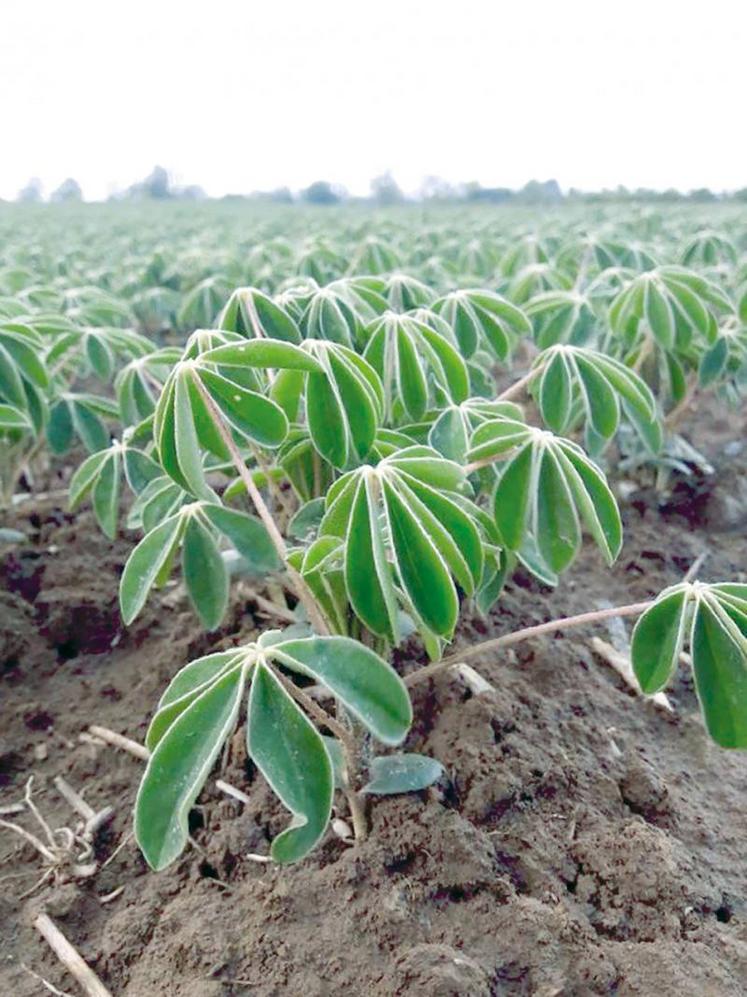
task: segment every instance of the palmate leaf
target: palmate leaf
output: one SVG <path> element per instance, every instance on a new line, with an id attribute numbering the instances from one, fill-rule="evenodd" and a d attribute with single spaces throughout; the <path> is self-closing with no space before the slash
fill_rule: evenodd
<path id="1" fill-rule="evenodd" d="M 251 682 L 247 706 L 247 749 L 250 757 L 293 817 L 288 828 L 273 840 L 271 858 L 282 863 L 301 860 L 319 841 L 330 819 L 334 786 L 332 761 L 326 741 L 290 694 L 286 680 L 278 672 L 278 665 L 317 679 L 339 698 L 373 736 L 392 746 L 403 741 L 413 717 L 406 687 L 390 666 L 370 649 L 344 636 L 285 639 L 277 632 L 267 632 L 258 643 L 196 659 L 180 671 L 163 694 L 145 740 L 152 752 L 136 801 L 135 834 L 146 859 L 153 868 L 160 870 L 177 858 L 187 843 L 188 814 L 225 742 L 237 725 L 244 688 Z"/>
<path id="2" fill-rule="evenodd" d="M 183 297 L 182 302 L 177 314 L 177 323 L 180 329 L 208 328 L 212 327 L 227 293 L 228 289 L 224 276 L 212 276 L 204 279 L 197 284 Z"/>
<path id="3" fill-rule="evenodd" d="M 513 344 L 518 337 L 531 334 L 531 324 L 523 311 L 518 307 L 499 295 L 486 290 L 458 290 L 437 300 L 432 306 L 433 310 L 449 322 L 457 339 L 463 357 L 468 358 L 473 355 L 480 345 L 486 346 L 498 359 L 505 361 L 508 357 Z"/>
<path id="4" fill-rule="evenodd" d="M 469 380 L 466 366 L 456 347 L 447 339 L 424 322 L 411 316 L 388 312 L 366 327 L 367 344 L 364 355 L 381 379 L 384 389 L 384 408 L 387 421 L 396 423 L 421 420 L 427 409 L 438 403 L 441 398 L 457 403 L 464 401 L 469 393 Z"/>
<path id="5" fill-rule="evenodd" d="M 697 692 L 707 730 L 715 742 L 725 748 L 747 748 L 747 585 L 730 583 L 708 584 L 685 582 L 664 591 L 640 617 L 634 630 L 631 646 L 631 658 L 634 671 L 643 691 L 650 695 L 663 688 L 671 680 L 688 637 Z"/>
<path id="6" fill-rule="evenodd" d="M 329 286 L 315 290 L 309 297 L 300 321 L 300 325 L 305 338 L 326 340 L 355 349 L 359 342 L 362 323 L 357 313 L 343 294 L 334 288 Z"/>
<path id="7" fill-rule="evenodd" d="M 582 523 L 592 535 L 609 564 L 616 559 L 622 544 L 622 526 L 617 505 L 602 473 L 579 447 L 571 441 L 527 426 L 514 420 L 503 419 L 484 423 L 474 434 L 468 460 L 504 458 L 506 462 L 498 480 L 493 497 L 494 516 L 501 540 L 509 550 L 520 552 L 528 537 L 532 538 L 539 554 L 553 572 L 563 572 L 574 559 L 580 546 Z"/>
<path id="8" fill-rule="evenodd" d="M 343 555 L 345 583 L 352 608 L 370 630 L 395 642 L 399 641 L 399 592 L 407 610 L 412 610 L 429 632 L 442 637 L 452 636 L 459 606 L 454 580 L 470 595 L 481 582 L 484 556 L 479 511 L 461 494 L 467 488 L 462 469 L 430 448 L 412 445 L 382 460 L 376 467 L 365 467 L 344 476 L 328 492 L 326 513 L 320 527 L 320 536 L 336 536 L 344 542 Z"/>
<path id="9" fill-rule="evenodd" d="M 733 311 L 733 307 L 727 296 L 714 284 L 701 275 L 683 267 L 661 266 L 639 275 L 620 291 L 610 305 L 609 320 L 613 331 L 629 339 L 636 336 L 644 327 L 649 330 L 657 344 L 666 352 L 688 346 L 692 340 L 711 345 L 717 334 L 716 318 L 720 313 Z"/>
<path id="10" fill-rule="evenodd" d="M 181 358 L 181 351 L 173 347 L 167 347 L 131 361 L 117 373 L 114 384 L 121 420 L 124 425 L 131 426 L 139 423 L 154 413 L 160 390 L 174 365 Z"/>
<path id="11" fill-rule="evenodd" d="M 102 531 L 112 539 L 116 536 L 121 495 L 121 481 L 123 472 L 133 492 L 142 491 L 150 481 L 161 475 L 160 467 L 145 453 L 115 440 L 107 449 L 90 455 L 78 468 L 71 479 L 69 489 L 69 502 L 71 510 L 77 508 L 90 493 L 95 517 Z"/>
<path id="12" fill-rule="evenodd" d="M 182 575 L 190 601 L 206 629 L 213 629 L 219 625 L 225 613 L 228 600 L 228 571 L 217 540 L 223 535 L 245 560 L 252 571 L 261 574 L 271 572 L 279 567 L 278 555 L 263 524 L 254 516 L 210 502 L 193 502 L 176 508 L 169 517 L 153 527 L 133 550 L 125 565 L 120 584 L 120 605 L 124 624 L 129 625 L 141 611 L 152 588 L 163 585 L 170 575 L 178 547 L 182 544 Z M 171 511 L 180 500 L 163 489 L 151 498 L 151 503 L 163 495 L 165 511 Z M 143 511 L 144 526 L 149 522 L 146 505 Z"/>
<path id="13" fill-rule="evenodd" d="M 638 374 L 617 360 L 597 351 L 575 346 L 560 345 L 549 348 L 536 358 L 535 367 L 539 372 L 532 385 L 544 423 L 555 433 L 563 433 L 574 420 L 575 402 L 578 398 L 588 426 L 603 440 L 609 440 L 618 429 L 622 408 L 625 413 L 633 412 L 638 424 L 651 427 L 658 422 L 656 402 L 650 389 Z"/>
<path id="14" fill-rule="evenodd" d="M 308 340 L 303 347 L 318 363 L 321 370 L 306 374 L 305 395 L 307 425 L 312 442 L 318 453 L 335 468 L 344 469 L 359 464 L 370 450 L 383 415 L 384 394 L 380 379 L 369 363 L 353 351 L 339 344 Z"/>
<path id="15" fill-rule="evenodd" d="M 561 342 L 580 345 L 588 341 L 594 332 L 597 320 L 587 297 L 575 291 L 555 290 L 537 294 L 525 304 L 525 313 L 533 323 L 535 340 L 541 350 Z"/>
<path id="16" fill-rule="evenodd" d="M 301 350 L 293 345 L 267 340 L 260 340 L 217 349 L 203 355 L 202 362 L 216 362 L 228 373 L 251 366 L 280 369 L 280 373 L 272 384 L 269 400 L 290 418 L 295 418 L 301 398 L 305 392 L 306 419 L 310 438 L 319 455 L 335 467 L 344 468 L 358 464 L 370 449 L 382 415 L 383 389 L 375 372 L 366 361 L 352 350 L 337 343 L 308 340 Z"/>
<path id="17" fill-rule="evenodd" d="M 289 431 L 287 418 L 277 404 L 258 392 L 247 389 L 198 361 L 186 360 L 177 365 L 165 385 L 155 411 L 154 437 L 162 466 L 178 485 L 200 498 L 209 499 L 213 497 L 205 478 L 202 451 L 207 450 L 224 459 L 228 456 L 225 445 L 217 429 L 217 419 L 222 420 L 238 437 L 268 447 L 278 447 Z"/>
<path id="18" fill-rule="evenodd" d="M 43 340 L 32 328 L 20 323 L 1 323 L 0 328 L 0 403 L 27 413 L 34 422 L 29 403 L 29 390 L 45 389 L 50 381 L 42 358 L 43 352 Z"/>
<path id="19" fill-rule="evenodd" d="M 117 405 L 108 399 L 84 393 L 67 392 L 52 406 L 46 430 L 47 442 L 54 453 L 65 453 L 72 445 L 76 436 L 91 454 L 109 447 L 110 435 L 105 420 L 118 418 Z"/>
<path id="20" fill-rule="evenodd" d="M 295 321 L 285 310 L 262 291 L 256 288 L 247 287 L 237 289 L 232 293 L 219 318 L 218 324 L 221 329 L 238 333 L 250 339 L 270 339 L 296 344 L 301 343 L 301 334 Z"/>

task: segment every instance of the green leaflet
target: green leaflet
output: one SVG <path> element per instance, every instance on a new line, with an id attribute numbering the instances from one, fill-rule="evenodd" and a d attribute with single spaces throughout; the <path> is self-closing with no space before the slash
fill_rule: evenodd
<path id="1" fill-rule="evenodd" d="M 557 455 L 563 469 L 577 508 L 586 527 L 601 550 L 608 564 L 613 564 L 621 550 L 623 539 L 622 523 L 617 503 L 601 471 L 581 452 L 571 446 L 558 448 Z"/>
<path id="2" fill-rule="evenodd" d="M 331 812 L 334 784 L 331 760 L 320 735 L 266 665 L 259 663 L 256 668 L 249 697 L 247 728 L 247 747 L 250 756 L 277 795 L 293 816 L 290 826 L 273 840 L 271 854 L 276 862 L 285 863 L 301 860 L 318 843 L 326 828 Z"/>
<path id="3" fill-rule="evenodd" d="M 129 486 L 136 494 L 141 493 L 149 483 L 161 475 L 161 470 L 157 463 L 145 453 L 132 447 L 126 446 L 123 453 L 123 462 L 126 479 Z"/>
<path id="4" fill-rule="evenodd" d="M 246 389 L 219 374 L 199 366 L 195 372 L 221 412 L 233 429 L 241 435 L 263 446 L 274 448 L 282 443 L 288 433 L 288 423 L 284 412 L 276 403 L 260 394 Z"/>
<path id="5" fill-rule="evenodd" d="M 367 729 L 377 740 L 389 745 L 397 745 L 404 739 L 412 721 L 412 710 L 406 687 L 393 668 L 371 650 L 357 641 L 341 636 L 330 636 L 285 641 L 275 646 L 270 653 L 278 660 L 294 670 L 310 676 L 325 685 Z"/>
<path id="6" fill-rule="evenodd" d="M 560 433 L 566 429 L 571 415 L 572 388 L 571 375 L 564 351 L 554 351 L 550 359 L 545 365 L 543 369 L 539 386 L 539 405 L 543 421 L 553 432 Z"/>
<path id="7" fill-rule="evenodd" d="M 540 554 L 553 571 L 560 573 L 572 562 L 580 547 L 581 533 L 569 485 L 555 454 L 550 448 L 546 448 L 542 455 L 536 493 L 536 511 L 533 531 Z"/>
<path id="8" fill-rule="evenodd" d="M 617 396 L 610 386 L 606 378 L 584 356 L 579 354 L 576 358 L 576 362 L 584 399 L 593 429 L 601 436 L 606 439 L 610 438 L 616 431 L 619 420 L 619 404 Z"/>
<path id="9" fill-rule="evenodd" d="M 536 468 L 535 449 L 530 441 L 517 454 L 506 467 L 498 482 L 494 496 L 494 516 L 503 543 L 511 550 L 517 550 L 521 545 L 526 526 L 532 492 L 535 487 Z"/>
<path id="10" fill-rule="evenodd" d="M 347 532 L 345 539 L 346 546 L 344 576 L 349 599 L 355 613 L 373 633 L 397 642 L 399 635 L 398 616 L 392 580 L 379 528 L 377 504 L 372 490 L 373 486 L 369 478 L 364 476 L 359 479 L 350 508 Z"/>
<path id="11" fill-rule="evenodd" d="M 351 352 L 339 350 L 329 352 L 329 370 L 335 382 L 341 407 L 349 427 L 349 433 L 355 457 L 359 460 L 363 459 L 370 449 L 377 430 L 380 413 L 376 404 L 376 399 L 365 373 L 361 369 Z"/>
<path id="12" fill-rule="evenodd" d="M 459 606 L 457 596 L 446 565 L 419 520 L 401 496 L 386 480 L 383 484 L 383 494 L 387 520 L 398 576 L 408 597 L 428 628 L 440 636 L 450 637 L 456 625 Z"/>
<path id="13" fill-rule="evenodd" d="M 675 321 L 671 305 L 654 280 L 648 280 L 645 285 L 645 317 L 654 336 L 663 347 L 669 349 L 673 347 L 675 339 Z"/>
<path id="14" fill-rule="evenodd" d="M 88 451 L 92 453 L 107 447 L 110 441 L 109 433 L 105 425 L 94 409 L 86 400 L 79 397 L 71 399 L 68 403 L 73 430 L 81 440 Z"/>
<path id="15" fill-rule="evenodd" d="M 469 432 L 469 427 L 459 408 L 453 406 L 442 411 L 429 431 L 428 443 L 436 450 L 448 459 L 457 461 L 462 459 L 468 450 Z"/>
<path id="16" fill-rule="evenodd" d="M 414 344 L 407 336 L 403 329 L 399 327 L 396 338 L 396 360 L 397 380 L 401 399 L 410 418 L 415 421 L 421 420 L 426 410 L 427 400 L 427 384 L 425 375 L 419 364 Z"/>
<path id="17" fill-rule="evenodd" d="M 201 508 L 202 515 L 231 542 L 238 552 L 248 563 L 252 570 L 262 573 L 278 570 L 281 566 L 280 560 L 270 537 L 263 523 L 257 518 L 249 514 L 212 503 L 204 503 Z"/>
<path id="18" fill-rule="evenodd" d="M 204 627 L 209 630 L 215 629 L 223 619 L 228 603 L 228 573 L 217 545 L 209 529 L 202 523 L 197 515 L 188 515 L 182 543 L 182 573 L 189 597 Z"/>
<path id="19" fill-rule="evenodd" d="M 170 683 L 160 700 L 157 711 L 150 724 L 145 739 L 146 748 L 153 751 L 163 736 L 173 723 L 196 698 L 233 665 L 236 664 L 242 652 L 235 650 L 210 654 L 193 661 L 180 670 Z"/>
<path id="20" fill-rule="evenodd" d="M 49 422 L 46 428 L 46 439 L 52 452 L 58 454 L 65 453 L 71 445 L 74 433 L 70 408 L 66 401 L 61 401 L 51 407 Z M 109 443 L 107 439 L 104 448 Z M 0 358 L 0 368 L 2 363 Z"/>
<path id="21" fill-rule="evenodd" d="M 523 422 L 509 418 L 501 418 L 487 421 L 477 428 L 472 436 L 467 456 L 468 461 L 488 461 L 498 458 L 523 445 L 532 435 L 531 429 Z"/>
<path id="22" fill-rule="evenodd" d="M 692 624 L 691 649 L 696 686 L 708 732 L 715 742 L 725 748 L 747 748 L 747 615 L 738 614 L 738 624 L 731 613 L 717 612 L 709 599 L 699 599 Z"/>
<path id="23" fill-rule="evenodd" d="M 362 793 L 372 795 L 388 795 L 415 792 L 426 788 L 436 782 L 444 773 L 444 767 L 435 759 L 416 753 L 401 753 L 374 757 L 369 768 L 370 781 L 361 789 Z"/>
<path id="24" fill-rule="evenodd" d="M 5 345 L 0 340 L 0 396 L 15 407 L 22 409 L 26 409 L 26 397 L 21 376 L 17 366 Z"/>
<path id="25" fill-rule="evenodd" d="M 348 464 L 350 457 L 349 433 L 339 397 L 325 374 L 316 373 L 308 375 L 306 387 L 306 412 L 309 430 L 314 445 L 318 452 L 335 467 L 342 468 Z"/>
<path id="26" fill-rule="evenodd" d="M 129 625 L 140 612 L 152 587 L 156 584 L 159 574 L 163 570 L 179 541 L 183 525 L 183 518 L 177 514 L 165 520 L 144 536 L 131 553 L 125 565 L 120 582 L 120 608 L 125 625 Z"/>
<path id="27" fill-rule="evenodd" d="M 0 403 L 0 429 L 14 431 L 28 431 L 33 428 L 28 416 L 21 410 L 11 405 Z"/>
<path id="28" fill-rule="evenodd" d="M 317 497 L 303 503 L 291 519 L 288 525 L 288 536 L 298 540 L 305 540 L 316 535 L 324 515 L 324 509 L 325 501 L 323 497 Z"/>
<path id="29" fill-rule="evenodd" d="M 103 465 L 110 457 L 111 450 L 107 449 L 97 453 L 93 454 L 86 458 L 82 464 L 77 468 L 70 481 L 69 488 L 69 507 L 74 510 L 86 497 L 93 487 Z"/>
<path id="30" fill-rule="evenodd" d="M 702 355 L 698 369 L 698 379 L 701 387 L 708 387 L 721 376 L 725 368 L 728 358 L 728 340 L 724 337 L 717 339 L 713 346 Z"/>
<path id="31" fill-rule="evenodd" d="M 201 452 L 194 420 L 188 383 L 191 373 L 179 371 L 175 377 L 174 394 L 174 439 L 176 460 L 180 472 L 193 494 L 201 498 L 210 498 L 212 493 L 206 482 L 203 468 Z"/>
<path id="32" fill-rule="evenodd" d="M 220 346 L 203 353 L 200 359 L 206 363 L 213 363 L 221 367 L 236 368 L 251 367 L 267 369 L 279 369 L 317 372 L 322 369 L 318 361 L 307 352 L 289 342 L 284 342 L 274 339 L 255 339 Z"/>
<path id="33" fill-rule="evenodd" d="M 203 785 L 227 737 L 236 724 L 245 676 L 245 668 L 237 666 L 208 686 L 174 721 L 159 740 L 150 759 L 137 796 L 135 807 L 135 837 L 147 861 L 154 870 L 163 869 L 179 856 L 186 843 L 188 835 L 188 813 Z"/>
<path id="34" fill-rule="evenodd" d="M 98 476 L 92 489 L 92 504 L 97 521 L 105 534 L 112 539 L 116 538 L 120 496 L 121 480 L 120 476 L 121 452 L 117 447 L 110 451 L 109 457 L 100 465 Z"/>
<path id="35" fill-rule="evenodd" d="M 661 595 L 652 606 L 641 615 L 636 623 L 631 640 L 631 660 L 634 672 L 643 692 L 650 695 L 662 690 L 671 678 L 677 666 L 684 642 L 686 625 L 687 590 L 683 587 L 668 594 Z"/>

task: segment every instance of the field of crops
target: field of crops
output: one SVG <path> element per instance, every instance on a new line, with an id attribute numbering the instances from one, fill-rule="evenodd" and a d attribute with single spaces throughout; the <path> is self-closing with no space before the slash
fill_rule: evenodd
<path id="1" fill-rule="evenodd" d="M 229 199 L 220 202 L 0 205 L 0 854 L 5 948 L 0 994 L 68 992 L 72 978 L 43 942 L 44 925 L 61 930 L 99 979 L 100 995 L 203 997 L 242 995 L 744 994 L 747 977 L 747 761 L 747 341 L 747 207 L 736 204 L 570 203 L 550 208 L 449 205 L 298 207 Z"/>

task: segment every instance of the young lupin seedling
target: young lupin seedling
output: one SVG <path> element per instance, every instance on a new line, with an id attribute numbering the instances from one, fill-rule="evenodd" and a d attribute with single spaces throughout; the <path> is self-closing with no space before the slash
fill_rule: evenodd
<path id="1" fill-rule="evenodd" d="M 266 338 L 258 324 L 260 313 L 277 325 L 281 318 L 259 296 L 245 292 L 238 304 L 249 311 L 240 329 L 251 338 L 221 342 L 220 333 L 199 334 L 164 384 L 153 419 L 154 454 L 172 485 L 151 481 L 142 493 L 169 494 L 169 515 L 149 515 L 150 497 L 140 515 L 151 527 L 133 552 L 122 575 L 121 604 L 126 623 L 135 618 L 153 585 L 164 584 L 180 544 L 184 582 L 204 625 L 216 627 L 225 612 L 229 581 L 220 538 L 238 550 L 255 572 L 273 572 L 296 597 L 307 633 L 268 631 L 251 644 L 195 660 L 179 672 L 163 695 L 146 739 L 151 755 L 136 803 L 136 837 L 150 865 L 161 869 L 178 856 L 187 841 L 187 814 L 244 708 L 248 754 L 292 815 L 290 827 L 274 840 L 270 855 L 278 862 L 298 861 L 317 844 L 329 823 L 335 787 L 346 793 L 356 837 L 366 835 L 365 795 L 425 789 L 443 773 L 439 761 L 407 752 L 374 756 L 370 738 L 388 747 L 402 743 L 412 718 L 407 688 L 461 661 L 549 632 L 586 624 L 611 616 L 642 615 L 633 636 L 632 663 L 644 693 L 654 693 L 670 679 L 689 631 L 692 665 L 708 731 L 723 747 L 747 747 L 747 586 L 683 582 L 651 602 L 588 613 L 518 631 L 442 657 L 457 624 L 461 594 L 487 611 L 517 559 L 551 585 L 576 557 L 585 528 L 611 565 L 623 544 L 619 511 L 603 473 L 578 442 L 556 433 L 586 431 L 595 441 L 612 439 L 623 417 L 657 436 L 657 405 L 648 387 L 633 369 L 588 347 L 552 345 L 539 355 L 528 375 L 494 401 L 467 398 L 454 379 L 466 377 L 456 334 L 431 351 L 436 331 L 391 315 L 364 326 L 362 353 L 328 340 L 292 341 Z M 308 501 L 286 526 L 286 536 L 303 536 L 304 545 L 290 548 L 263 492 L 283 465 L 282 448 L 292 431 L 296 449 L 305 438 L 303 481 L 297 493 Z M 476 350 L 482 320 L 496 337 L 496 322 L 511 317 L 503 334 L 508 345 L 518 324 L 515 313 L 473 292 L 441 312 L 463 323 L 462 307 L 468 308 L 468 349 Z M 401 680 L 386 660 L 390 649 L 415 630 L 433 661 Z M 533 394 L 546 427 L 531 425 L 515 400 Z M 245 492 L 259 518 L 224 504 Z M 238 477 L 219 497 L 217 479 L 232 469 Z M 407 423 L 426 414 L 425 437 L 445 452 L 425 443 L 421 426 Z M 94 479 L 81 468 L 76 496 Z M 297 678 L 316 684 L 310 693 Z"/>

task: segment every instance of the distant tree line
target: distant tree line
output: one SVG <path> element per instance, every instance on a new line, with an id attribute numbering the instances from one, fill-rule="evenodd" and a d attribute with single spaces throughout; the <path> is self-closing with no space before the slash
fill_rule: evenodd
<path id="1" fill-rule="evenodd" d="M 706 188 L 697 188 L 686 193 L 673 189 L 661 191 L 645 188 L 630 189 L 624 186 L 598 191 L 583 191 L 572 187 L 565 195 L 554 178 L 545 181 L 531 180 L 521 188 L 484 186 L 475 181 L 455 185 L 437 176 L 425 176 L 418 193 L 407 197 L 389 171 L 374 177 L 370 184 L 370 194 L 366 197 L 351 196 L 343 186 L 324 180 L 317 180 L 295 194 L 286 186 L 267 191 L 255 191 L 248 195 L 226 195 L 223 199 L 247 199 L 285 204 L 302 203 L 324 206 L 330 206 L 348 202 L 371 203 L 381 206 L 397 205 L 408 201 L 421 202 L 551 205 L 565 201 L 597 203 L 627 201 L 676 202 L 710 202 L 720 200 L 747 202 L 747 187 L 735 191 L 718 193 Z M 165 167 L 157 165 L 144 179 L 111 196 L 109 200 L 200 200 L 207 196 L 199 185 L 176 186 Z M 82 197 L 81 187 L 75 179 L 67 178 L 50 194 L 49 201 L 56 203 L 81 201 Z M 18 192 L 17 201 L 33 203 L 44 201 L 41 180 L 33 178 Z"/>

